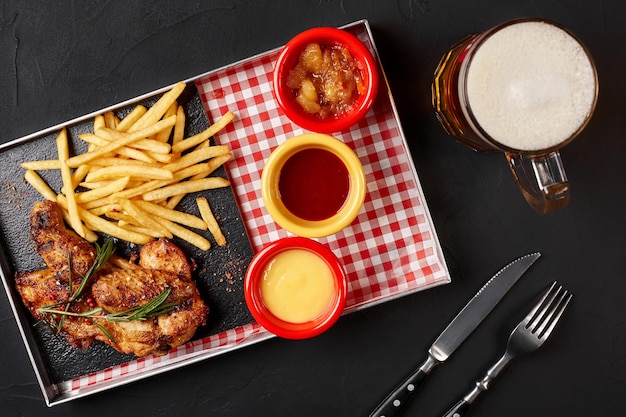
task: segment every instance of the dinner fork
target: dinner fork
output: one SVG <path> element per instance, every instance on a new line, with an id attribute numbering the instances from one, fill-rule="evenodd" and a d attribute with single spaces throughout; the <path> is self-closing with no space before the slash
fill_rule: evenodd
<path id="1" fill-rule="evenodd" d="M 492 382 L 501 372 L 511 360 L 521 355 L 530 353 L 538 349 L 548 338 L 572 298 L 572 294 L 561 286 L 557 286 L 556 280 L 526 317 L 518 324 L 509 337 L 505 352 L 499 360 L 489 369 L 481 380 L 476 382 L 476 386 L 447 412 L 443 417 L 461 417 L 468 411 L 470 406 L 481 393 L 488 390 Z"/>

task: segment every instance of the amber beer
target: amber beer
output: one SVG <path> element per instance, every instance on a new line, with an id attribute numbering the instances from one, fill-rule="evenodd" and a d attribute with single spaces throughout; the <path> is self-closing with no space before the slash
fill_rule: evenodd
<path id="1" fill-rule="evenodd" d="M 478 35 L 474 34 L 465 38 L 451 48 L 442 58 L 435 72 L 435 76 L 432 86 L 432 103 L 439 121 L 446 132 L 474 150 L 481 151 L 489 151 L 493 149 L 482 141 L 472 130 L 470 126 L 464 117 L 457 91 L 461 65 L 467 53 L 468 48 L 474 43 Z"/>
<path id="2" fill-rule="evenodd" d="M 446 132 L 462 143 L 477 151 L 500 151 L 505 153 L 518 183 L 529 203 L 540 212 L 547 212 L 566 205 L 569 195 L 569 187 L 558 150 L 575 138 L 589 121 L 597 100 L 598 85 L 595 66 L 586 48 L 569 32 L 555 23 L 540 19 L 520 19 L 504 23 L 483 33 L 471 35 L 457 43 L 442 58 L 436 70 L 432 87 L 432 101 L 438 119 Z"/>

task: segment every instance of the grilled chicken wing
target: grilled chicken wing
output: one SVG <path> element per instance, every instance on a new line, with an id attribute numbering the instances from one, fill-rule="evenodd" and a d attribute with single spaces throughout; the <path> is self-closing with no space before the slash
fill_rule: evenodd
<path id="1" fill-rule="evenodd" d="M 162 354 L 188 341 L 199 327 L 205 324 L 208 311 L 191 276 L 191 267 L 183 252 L 169 240 L 163 239 L 145 244 L 140 251 L 137 264 L 114 255 L 90 280 L 80 298 L 69 304 L 69 311 L 76 313 L 87 312 L 98 306 L 110 314 L 145 305 L 166 290 L 171 290 L 165 303 L 173 303 L 177 306 L 169 313 L 141 321 L 111 322 L 104 318 L 69 317 L 61 322 L 60 331 L 71 346 L 85 348 L 97 340 L 110 345 L 121 352 L 138 356 L 153 354 Z M 94 262 L 96 251 L 90 244 L 65 227 L 59 207 L 54 202 L 35 203 L 31 215 L 31 233 L 39 253 L 48 267 L 45 270 L 16 274 L 16 287 L 23 301 L 37 320 L 49 320 L 49 316 L 43 315 L 39 309 L 46 306 L 59 305 L 63 308 L 70 298 L 70 284 L 75 289 L 81 278 Z M 72 275 L 70 280 L 68 264 L 72 265 Z M 67 260 L 71 252 L 71 263 Z"/>
<path id="2" fill-rule="evenodd" d="M 56 272 L 65 273 L 68 267 L 68 258 L 71 252 L 71 262 L 73 273 L 77 278 L 85 275 L 95 260 L 96 250 L 91 244 L 72 231 L 67 229 L 60 208 L 54 203 L 48 201 L 35 203 L 30 218 L 30 232 L 36 245 L 36 250 L 48 268 Z"/>

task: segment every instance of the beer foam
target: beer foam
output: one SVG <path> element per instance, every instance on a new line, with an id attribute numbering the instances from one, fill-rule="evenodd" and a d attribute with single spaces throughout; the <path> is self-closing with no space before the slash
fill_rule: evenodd
<path id="1" fill-rule="evenodd" d="M 593 65 L 582 47 L 571 35 L 559 28 L 547 23 L 534 21 L 514 24 L 506 27 L 491 36 L 475 52 L 467 73 L 467 98 L 476 120 L 490 137 L 510 148 L 522 150 L 539 150 L 555 146 L 571 137 L 585 121 L 593 107 L 596 93 L 596 78 Z"/>

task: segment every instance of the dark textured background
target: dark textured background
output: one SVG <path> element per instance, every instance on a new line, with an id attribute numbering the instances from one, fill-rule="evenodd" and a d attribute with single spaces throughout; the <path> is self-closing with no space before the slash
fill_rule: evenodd
<path id="1" fill-rule="evenodd" d="M 623 106 L 625 53 L 620 43 L 626 38 L 626 5 L 618 0 L 542 1 L 487 0 L 297 1 L 80 1 L 32 2 L 5 0 L 0 4 L 0 139 L 3 143 L 284 44 L 294 34 L 316 25 L 338 26 L 363 18 L 369 19 L 454 282 L 344 317 L 331 331 L 314 339 L 295 342 L 276 339 L 84 399 L 46 409 L 5 295 L 0 295 L 0 408 L 2 416 L 163 416 L 167 415 L 266 416 L 365 416 L 401 377 L 421 362 L 430 343 L 475 291 L 502 265 L 521 254 L 539 249 L 544 255 L 480 327 L 446 363 L 437 367 L 407 411 L 406 416 L 437 416 L 443 413 L 502 352 L 509 332 L 541 290 L 556 278 L 575 293 L 574 301 L 552 339 L 539 352 L 513 363 L 472 411 L 475 416 L 620 416 L 626 407 L 626 256 L 626 203 L 623 182 L 626 175 Z M 548 17 L 571 29 L 589 47 L 597 63 L 601 86 L 597 112 L 585 132 L 561 153 L 573 188 L 570 205 L 563 211 L 545 216 L 536 215 L 524 202 L 501 155 L 472 153 L 444 135 L 430 108 L 430 80 L 442 52 L 462 37 L 514 17 Z"/>

